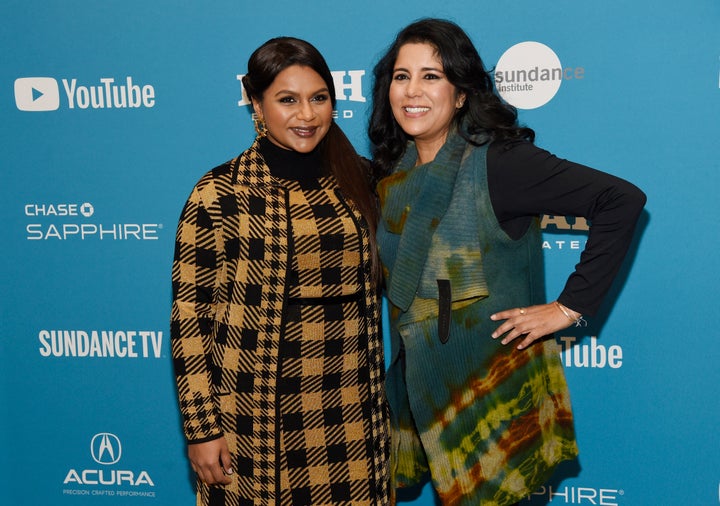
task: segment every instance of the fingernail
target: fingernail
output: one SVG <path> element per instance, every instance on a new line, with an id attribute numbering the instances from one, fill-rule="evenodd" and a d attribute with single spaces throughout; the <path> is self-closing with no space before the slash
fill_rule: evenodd
<path id="1" fill-rule="evenodd" d="M 231 468 L 227 470 L 227 474 L 229 475 L 233 474 L 233 469 Z"/>

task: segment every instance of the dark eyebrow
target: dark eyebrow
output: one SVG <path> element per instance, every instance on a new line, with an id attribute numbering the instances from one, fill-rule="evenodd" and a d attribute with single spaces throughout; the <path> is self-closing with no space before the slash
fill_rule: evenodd
<path id="1" fill-rule="evenodd" d="M 294 95 L 298 95 L 298 92 L 293 90 L 279 90 L 275 95 L 276 97 L 280 95 L 287 94 Z M 312 96 L 322 93 L 329 93 L 329 89 L 326 87 L 319 89 L 310 94 Z"/>
<path id="2" fill-rule="evenodd" d="M 440 69 L 432 67 L 423 67 L 419 70 L 424 71 L 430 71 L 442 73 L 444 74 L 444 71 Z M 400 67 L 394 69 L 393 72 L 404 71 L 404 72 L 408 72 L 410 71 L 404 68 Z"/>

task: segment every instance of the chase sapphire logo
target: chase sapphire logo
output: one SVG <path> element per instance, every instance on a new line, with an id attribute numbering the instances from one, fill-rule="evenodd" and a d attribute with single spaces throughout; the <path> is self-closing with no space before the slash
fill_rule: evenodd
<path id="1" fill-rule="evenodd" d="M 116 435 L 109 433 L 99 433 L 94 436 L 91 441 L 91 454 L 93 459 L 98 463 L 104 465 L 111 465 L 116 463 L 120 460 L 122 453 L 121 443 L 119 439 Z"/>

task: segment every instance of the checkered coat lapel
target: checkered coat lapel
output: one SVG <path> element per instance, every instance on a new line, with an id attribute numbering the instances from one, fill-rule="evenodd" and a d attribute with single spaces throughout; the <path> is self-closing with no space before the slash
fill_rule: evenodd
<path id="1" fill-rule="evenodd" d="M 275 444 L 279 421 L 276 416 L 278 355 L 289 258 L 289 241 L 291 237 L 289 227 L 287 193 L 283 187 L 274 184 L 267 166 L 262 158 L 256 141 L 251 148 L 237 159 L 233 168 L 236 194 L 248 197 L 246 223 L 226 219 L 226 239 L 247 241 L 248 260 L 240 258 L 235 268 L 234 279 L 228 278 L 228 313 L 236 302 L 242 302 L 244 319 L 240 328 L 256 333 L 254 362 L 243 364 L 243 374 L 252 371 L 253 382 L 251 404 L 252 410 L 252 435 L 240 442 L 245 448 L 239 453 L 252 459 L 254 480 L 248 480 L 248 492 L 259 485 L 258 495 L 255 499 L 255 504 L 270 504 L 275 501 L 277 452 Z M 233 292 L 239 287 L 245 289 L 245 300 L 237 300 Z"/>

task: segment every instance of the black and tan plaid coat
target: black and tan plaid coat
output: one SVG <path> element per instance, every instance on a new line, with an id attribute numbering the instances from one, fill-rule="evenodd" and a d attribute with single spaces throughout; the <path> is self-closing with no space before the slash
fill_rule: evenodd
<path id="1" fill-rule="evenodd" d="M 282 329 L 291 237 L 286 190 L 272 176 L 260 153 L 257 141 L 239 157 L 208 172 L 195 186 L 182 212 L 178 227 L 172 274 L 173 296 L 171 323 L 172 354 L 185 435 L 189 443 L 197 443 L 225 436 L 235 468 L 232 484 L 223 489 L 224 504 L 278 505 L 277 449 L 276 438 L 279 430 L 277 390 L 278 352 Z M 368 337 L 371 393 L 371 416 L 373 459 L 371 483 L 375 483 L 377 504 L 386 504 L 388 467 L 387 410 L 383 390 L 384 368 L 381 337 L 376 324 Z M 365 289 L 365 303 L 373 318 L 380 318 L 376 294 L 368 280 Z M 198 504 L 208 502 L 208 488 L 199 482 Z"/>

